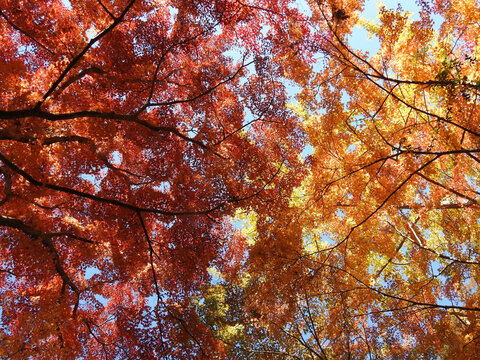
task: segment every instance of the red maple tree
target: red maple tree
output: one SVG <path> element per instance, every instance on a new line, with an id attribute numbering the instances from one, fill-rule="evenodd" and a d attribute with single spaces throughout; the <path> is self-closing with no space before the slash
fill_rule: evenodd
<path id="1" fill-rule="evenodd" d="M 243 238 L 233 230 L 230 219 L 238 208 L 253 209 L 267 218 L 273 209 L 289 208 L 289 195 L 299 181 L 298 154 L 302 146 L 302 135 L 292 114 L 284 107 L 287 98 L 283 79 L 293 61 L 307 69 L 308 51 L 297 41 L 301 14 L 288 6 L 289 1 L 234 1 L 60 0 L 28 1 L 0 1 L 0 72 L 0 170 L 1 178 L 0 223 L 0 305 L 1 311 L 0 356 L 14 359 L 37 358 L 221 358 L 224 346 L 199 319 L 189 300 L 210 277 L 207 269 L 212 263 L 225 270 L 242 260 Z"/>

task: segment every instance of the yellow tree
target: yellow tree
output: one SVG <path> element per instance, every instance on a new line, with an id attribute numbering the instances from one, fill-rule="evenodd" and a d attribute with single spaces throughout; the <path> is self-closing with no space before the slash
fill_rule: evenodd
<path id="1" fill-rule="evenodd" d="M 319 46 L 326 56 L 323 69 L 310 78 L 301 93 L 296 111 L 303 121 L 313 152 L 305 162 L 309 174 L 281 225 L 258 222 L 248 264 L 251 277 L 247 291 L 251 314 L 261 314 L 253 326 L 262 327 L 280 344 L 275 349 L 288 358 L 476 358 L 480 346 L 479 303 L 480 264 L 479 215 L 480 130 L 479 125 L 480 56 L 479 51 L 480 5 L 472 0 L 421 1 L 420 12 L 415 16 L 401 9 L 379 8 L 379 22 L 369 22 L 358 17 L 359 2 L 339 1 L 311 2 L 312 28 L 329 30 L 329 35 L 319 37 Z M 381 44 L 376 54 L 354 49 L 348 42 L 354 24 L 364 27 Z"/>

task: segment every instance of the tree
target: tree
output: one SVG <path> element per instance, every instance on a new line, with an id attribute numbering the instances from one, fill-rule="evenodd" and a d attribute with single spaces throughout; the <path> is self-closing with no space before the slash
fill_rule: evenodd
<path id="1" fill-rule="evenodd" d="M 302 44 L 291 47 L 289 31 L 301 13 L 287 6 L 289 1 L 234 1 L 60 0 L 25 2 L 4 0 L 0 2 L 1 51 L 0 170 L 2 180 L 0 208 L 1 250 L 0 261 L 1 357 L 12 359 L 41 358 L 85 359 L 222 358 L 226 347 L 202 322 L 191 301 L 212 278 L 206 269 L 213 264 L 225 272 L 243 260 L 244 239 L 232 226 L 230 219 L 240 207 L 269 217 L 272 209 L 288 208 L 291 190 L 299 184 L 299 155 L 303 142 L 296 118 L 286 107 L 287 97 L 283 80 L 288 56 L 308 68 L 308 53 Z"/>
<path id="2" fill-rule="evenodd" d="M 479 188 L 478 71 L 479 5 L 473 0 L 419 2 L 420 11 L 415 18 L 403 9 L 380 8 L 378 24 L 361 19 L 363 1 L 214 0 L 22 1 L 0 1 L 1 32 L 0 171 L 2 182 L 0 205 L 0 310 L 0 353 L 2 358 L 210 359 L 475 358 L 479 345 Z M 376 55 L 357 49 L 348 41 L 355 26 L 362 26 L 381 43 Z M 288 104 L 286 85 L 291 81 L 301 88 L 296 104 Z M 300 155 L 307 140 L 313 152 L 303 160 Z"/>
<path id="3" fill-rule="evenodd" d="M 263 348 L 268 351 L 276 341 L 278 357 L 303 359 L 390 358 L 477 359 L 480 344 L 478 287 L 480 258 L 479 229 L 479 135 L 478 26 L 480 11 L 477 1 L 422 1 L 416 19 L 400 7 L 394 9 L 380 8 L 378 24 L 362 20 L 348 7 L 319 2 L 312 3 L 313 18 L 319 20 L 318 29 L 326 23 L 330 33 L 323 37 L 325 64 L 304 88 L 296 108 L 314 151 L 305 162 L 310 174 L 297 193 L 296 205 L 283 229 L 274 234 L 260 221 L 245 272 L 252 276 L 244 291 L 250 307 L 261 314 L 260 326 L 269 332 L 270 343 Z M 381 43 L 378 52 L 372 55 L 349 44 L 349 34 L 353 24 L 360 24 Z M 285 252 L 277 250 L 283 239 L 298 239 L 296 247 Z M 268 311 L 275 305 L 278 311 Z"/>

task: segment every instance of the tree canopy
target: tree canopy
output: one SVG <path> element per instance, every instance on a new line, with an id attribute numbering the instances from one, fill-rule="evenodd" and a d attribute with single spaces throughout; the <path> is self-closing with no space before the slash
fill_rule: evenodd
<path id="1" fill-rule="evenodd" d="M 362 16 L 365 5 L 362 0 L 114 0 L 0 0 L 0 358 L 21 359 L 475 359 L 480 348 L 480 208 L 480 137 L 478 96 L 480 89 L 480 5 L 474 0 L 422 0 L 412 9 L 379 5 L 377 22 Z M 361 30 L 378 41 L 378 49 L 361 49 L 352 34 Z"/>

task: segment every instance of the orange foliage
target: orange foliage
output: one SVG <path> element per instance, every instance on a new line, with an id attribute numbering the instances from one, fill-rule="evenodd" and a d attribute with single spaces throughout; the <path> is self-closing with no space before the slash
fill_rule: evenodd
<path id="1" fill-rule="evenodd" d="M 362 19 L 363 0 L 292 1 L 288 0 L 166 0 L 62 0 L 24 1 L 0 0 L 0 311 L 0 358 L 121 359 L 269 359 L 416 358 L 475 359 L 479 350 L 480 216 L 478 97 L 480 86 L 479 30 L 480 7 L 475 0 L 420 1 L 418 15 L 381 6 L 377 23 Z M 376 55 L 350 44 L 351 33 L 360 25 L 380 42 Z M 301 87 L 296 104 L 288 104 L 287 83 Z M 300 154 L 307 141 L 313 152 L 302 159 Z"/>

